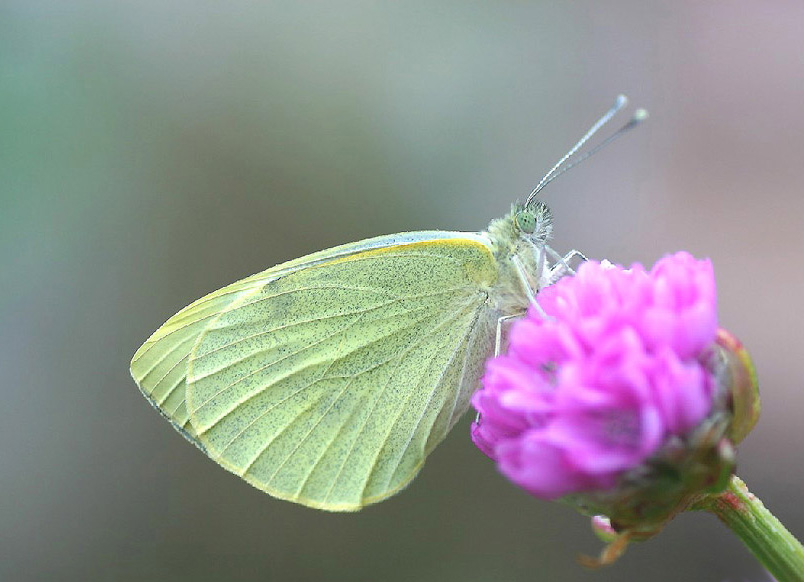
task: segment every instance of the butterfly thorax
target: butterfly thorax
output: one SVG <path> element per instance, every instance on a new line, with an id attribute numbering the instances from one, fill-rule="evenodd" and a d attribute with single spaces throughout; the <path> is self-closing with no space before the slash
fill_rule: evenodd
<path id="1" fill-rule="evenodd" d="M 505 315 L 523 312 L 528 306 L 530 299 L 547 280 L 549 269 L 545 248 L 552 231 L 552 216 L 547 206 L 540 201 L 526 207 L 519 203 L 514 204 L 510 213 L 503 217 L 492 221 L 487 229 L 498 268 L 498 280 L 489 292 L 489 299 L 498 311 Z"/>

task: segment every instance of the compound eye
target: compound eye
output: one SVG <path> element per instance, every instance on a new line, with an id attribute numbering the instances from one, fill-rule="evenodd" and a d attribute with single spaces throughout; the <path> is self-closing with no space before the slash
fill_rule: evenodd
<path id="1" fill-rule="evenodd" d="M 519 211 L 515 217 L 516 226 L 523 232 L 529 234 L 533 233 L 536 227 L 536 218 L 533 212 L 525 211 Z"/>

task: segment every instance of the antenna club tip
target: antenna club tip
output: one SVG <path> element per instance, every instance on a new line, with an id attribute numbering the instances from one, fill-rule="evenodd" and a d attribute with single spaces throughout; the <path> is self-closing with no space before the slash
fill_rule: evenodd
<path id="1" fill-rule="evenodd" d="M 649 116 L 649 112 L 643 108 L 639 108 L 634 112 L 633 119 L 638 122 L 646 120 Z"/>
<path id="2" fill-rule="evenodd" d="M 619 108 L 623 107 L 628 103 L 628 99 L 626 95 L 624 94 L 620 94 L 616 97 L 615 102 L 615 106 Z"/>

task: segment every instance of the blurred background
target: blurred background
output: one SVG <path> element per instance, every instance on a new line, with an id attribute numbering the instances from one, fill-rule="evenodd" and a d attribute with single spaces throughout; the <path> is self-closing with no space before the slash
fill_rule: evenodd
<path id="1" fill-rule="evenodd" d="M 125 580 L 574 581 L 653 580 L 759 581 L 767 578 L 742 545 L 711 515 L 684 514 L 652 542 L 632 547 L 616 566 L 591 574 L 575 564 L 576 555 L 600 550 L 586 519 L 565 507 L 532 499 L 505 481 L 468 439 L 468 417 L 432 456 L 419 478 L 401 495 L 357 514 L 329 514 L 274 500 L 221 469 L 182 439 L 142 398 L 127 371 L 131 355 L 155 328 L 185 304 L 240 277 L 319 249 L 379 234 L 422 229 L 479 230 L 521 198 L 622 91 L 651 112 L 650 122 L 544 191 L 555 214 L 555 247 L 624 263 L 653 261 L 680 248 L 713 259 L 719 286 L 721 322 L 750 347 L 760 374 L 764 411 L 759 426 L 740 449 L 739 473 L 794 533 L 804 536 L 804 441 L 801 331 L 804 327 L 804 195 L 804 4 L 797 0 L 549 2 L 412 1 L 389 3 L 331 0 L 324 2 L 53 1 L 5 0 L 0 6 L 0 363 L 3 375 L 0 426 L 0 580 Z"/>

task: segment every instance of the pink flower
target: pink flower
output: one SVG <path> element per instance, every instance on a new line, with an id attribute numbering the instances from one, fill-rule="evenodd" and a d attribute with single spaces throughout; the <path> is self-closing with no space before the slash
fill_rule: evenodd
<path id="1" fill-rule="evenodd" d="M 623 474 L 641 465 L 672 435 L 684 437 L 710 413 L 716 381 L 703 363 L 703 351 L 715 341 L 717 326 L 715 285 L 711 263 L 682 252 L 660 260 L 649 273 L 638 263 L 627 269 L 591 261 L 582 264 L 574 277 L 566 277 L 539 292 L 538 300 L 548 319 L 533 308 L 511 327 L 508 353 L 489 360 L 481 389 L 471 401 L 482 417 L 471 427 L 474 444 L 497 462 L 500 470 L 512 481 L 540 498 L 552 499 L 579 492 L 612 489 Z"/>

